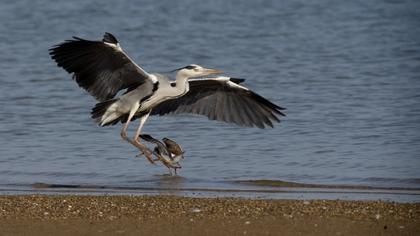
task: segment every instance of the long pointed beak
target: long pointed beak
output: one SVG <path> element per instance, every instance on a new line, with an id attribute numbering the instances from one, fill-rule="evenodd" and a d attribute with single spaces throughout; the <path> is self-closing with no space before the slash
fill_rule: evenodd
<path id="1" fill-rule="evenodd" d="M 205 69 L 205 73 L 209 75 L 212 74 L 219 74 L 223 73 L 223 71 L 215 69 Z"/>

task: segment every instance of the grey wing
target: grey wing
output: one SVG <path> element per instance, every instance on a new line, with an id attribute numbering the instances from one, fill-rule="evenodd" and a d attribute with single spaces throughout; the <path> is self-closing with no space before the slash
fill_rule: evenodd
<path id="1" fill-rule="evenodd" d="M 281 122 L 277 116 L 285 116 L 282 112 L 283 108 L 274 104 L 263 97 L 238 84 L 244 80 L 225 77 L 218 78 L 189 80 L 190 90 L 183 96 L 178 98 L 165 101 L 154 108 L 151 113 L 153 115 L 159 115 L 189 113 L 198 114 L 206 116 L 210 119 L 232 123 L 243 126 L 264 128 L 267 126 L 273 127 L 273 122 Z"/>
<path id="2" fill-rule="evenodd" d="M 83 88 L 96 98 L 101 101 L 107 100 L 112 98 L 117 94 L 119 90 L 136 87 L 140 85 L 146 81 L 151 79 L 149 74 L 142 69 L 136 64 L 124 53 L 115 37 L 109 33 L 105 33 L 104 37 L 102 41 L 91 41 L 75 37 L 62 43 L 57 45 L 50 49 L 50 55 L 55 62 L 69 73 L 73 73 L 73 77 L 79 86 Z"/>

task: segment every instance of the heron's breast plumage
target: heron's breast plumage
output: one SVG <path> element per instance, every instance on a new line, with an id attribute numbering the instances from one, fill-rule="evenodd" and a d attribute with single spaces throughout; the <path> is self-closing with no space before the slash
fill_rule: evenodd
<path id="1" fill-rule="evenodd" d="M 189 88 L 188 83 L 187 81 L 185 85 L 174 86 L 176 87 L 171 86 L 170 83 L 159 83 L 158 87 L 150 97 L 145 100 L 141 102 L 139 111 L 142 111 L 149 110 L 161 103 L 168 100 L 173 99 L 180 97 L 184 95 L 188 92 Z"/>

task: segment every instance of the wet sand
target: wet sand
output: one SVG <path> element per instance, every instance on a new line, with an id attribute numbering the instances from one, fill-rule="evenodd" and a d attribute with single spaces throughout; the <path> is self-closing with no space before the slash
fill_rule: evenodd
<path id="1" fill-rule="evenodd" d="M 420 235 L 420 203 L 400 203 L 373 201 L 311 200 L 252 200 L 232 198 L 193 198 L 170 196 L 59 196 L 32 195 L 30 196 L 0 196 L 0 235 Z"/>

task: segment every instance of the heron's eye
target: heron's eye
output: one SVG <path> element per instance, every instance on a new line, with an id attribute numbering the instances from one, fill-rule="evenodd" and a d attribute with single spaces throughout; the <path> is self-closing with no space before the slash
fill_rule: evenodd
<path id="1" fill-rule="evenodd" d="M 189 69 L 195 69 L 197 67 L 193 66 L 190 65 L 183 68 L 191 70 Z"/>

